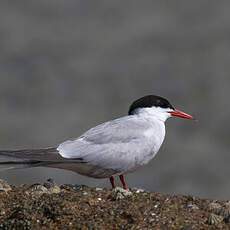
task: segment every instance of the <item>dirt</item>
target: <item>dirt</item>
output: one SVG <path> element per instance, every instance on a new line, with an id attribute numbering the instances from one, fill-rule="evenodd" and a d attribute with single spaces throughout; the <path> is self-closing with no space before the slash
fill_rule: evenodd
<path id="1" fill-rule="evenodd" d="M 120 188 L 114 190 L 98 188 L 91 188 L 84 186 L 65 185 L 57 186 L 51 180 L 42 185 L 38 184 L 30 186 L 26 185 L 5 189 L 0 189 L 0 229 L 101 229 L 181 229 L 185 230 L 196 229 L 230 229 L 229 218 L 230 220 L 230 203 L 227 201 L 216 201 L 205 199 L 200 199 L 192 196 L 168 195 L 140 190 L 132 189 L 128 192 Z"/>

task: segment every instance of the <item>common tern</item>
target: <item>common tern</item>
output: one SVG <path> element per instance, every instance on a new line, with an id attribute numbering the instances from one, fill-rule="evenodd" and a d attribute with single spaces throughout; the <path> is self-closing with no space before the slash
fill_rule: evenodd
<path id="1" fill-rule="evenodd" d="M 129 109 L 128 115 L 114 120 L 109 121 L 92 128 L 79 137 L 73 140 L 69 140 L 62 143 L 56 148 L 17 150 L 0 151 L 0 165 L 5 169 L 32 167 L 45 167 L 58 168 L 73 171 L 83 175 L 95 178 L 109 178 L 113 189 L 115 186 L 114 176 L 119 176 L 121 182 L 124 189 L 128 189 L 124 176 L 126 174 L 134 171 L 146 164 L 157 154 L 165 138 L 165 121 L 171 117 L 177 117 L 187 119 L 193 119 L 192 116 L 174 108 L 167 99 L 159 96 L 149 95 L 141 98 L 133 102 Z"/>

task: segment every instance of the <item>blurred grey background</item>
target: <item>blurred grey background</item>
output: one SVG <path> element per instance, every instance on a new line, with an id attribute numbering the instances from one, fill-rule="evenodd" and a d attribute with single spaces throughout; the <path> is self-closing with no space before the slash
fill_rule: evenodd
<path id="1" fill-rule="evenodd" d="M 101 1 L 55 0 L 24 0 L 18 1 L 2 0 L 0 4 L 0 149 L 38 148 L 57 145 L 67 139 L 77 137 L 89 128 L 105 121 L 127 114 L 128 108 L 132 101 L 147 94 L 156 94 L 166 97 L 177 107 L 196 116 L 200 122 L 194 122 L 172 119 L 167 122 L 167 134 L 165 142 L 157 157 L 147 166 L 127 177 L 130 186 L 144 188 L 148 190 L 169 193 L 191 194 L 206 197 L 230 199 L 230 169 L 229 165 L 230 159 L 229 123 L 230 111 L 229 101 L 230 89 L 230 1 L 199 0 L 189 1 L 115 1 L 107 0 Z M 32 183 L 43 181 L 50 177 L 59 183 L 74 183 L 92 186 L 110 186 L 107 180 L 90 179 L 71 172 L 52 169 L 38 168 L 4 172 L 0 173 L 2 178 L 13 184 Z"/>

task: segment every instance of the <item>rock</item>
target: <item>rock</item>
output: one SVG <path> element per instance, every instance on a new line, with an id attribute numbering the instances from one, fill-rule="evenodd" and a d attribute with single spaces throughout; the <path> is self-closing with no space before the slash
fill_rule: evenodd
<path id="1" fill-rule="evenodd" d="M 135 193 L 138 193 L 136 194 L 140 193 L 144 193 L 145 191 L 145 190 L 140 188 L 136 188 L 135 191 Z"/>
<path id="2" fill-rule="evenodd" d="M 217 214 L 218 215 L 221 208 L 221 205 L 220 204 L 216 202 L 213 202 L 208 205 L 208 210 L 212 212 L 213 213 Z"/>
<path id="3" fill-rule="evenodd" d="M 40 184 L 35 184 L 31 186 L 30 186 L 27 192 L 28 193 L 32 193 L 34 195 L 41 195 L 47 193 L 49 193 L 48 189 L 44 186 Z"/>
<path id="4" fill-rule="evenodd" d="M 81 191 L 85 189 L 86 188 L 88 188 L 88 186 L 75 184 L 76 185 L 70 184 L 63 184 L 65 185 L 61 185 L 60 188 L 63 189 L 67 190 L 71 189 L 77 191 Z"/>
<path id="5" fill-rule="evenodd" d="M 224 218 L 224 222 L 228 224 L 230 223 L 230 216 Z"/>
<path id="6" fill-rule="evenodd" d="M 49 181 L 48 181 L 44 183 L 44 185 L 39 184 L 35 184 L 29 187 L 28 191 L 26 192 L 28 193 L 32 193 L 34 195 L 51 194 L 57 194 L 61 192 L 61 190 L 59 186 L 53 183 L 49 183 Z"/>
<path id="7" fill-rule="evenodd" d="M 42 185 L 48 189 L 48 193 L 53 194 L 57 194 L 61 192 L 61 188 L 55 183 L 53 179 L 49 178 L 51 179 L 49 179 Z"/>
<path id="8" fill-rule="evenodd" d="M 226 208 L 227 207 L 223 207 L 219 210 L 218 215 L 220 215 L 224 217 L 224 218 L 228 218 L 230 215 L 230 209 Z"/>
<path id="9" fill-rule="evenodd" d="M 229 202 L 225 203 L 222 207 L 219 203 L 215 202 L 213 202 L 209 204 L 208 209 L 210 211 L 215 214 L 223 217 L 226 222 L 228 222 L 230 218 L 230 204 Z"/>
<path id="10" fill-rule="evenodd" d="M 126 190 L 120 187 L 116 187 L 116 188 L 112 190 L 111 196 L 113 200 L 120 200 L 132 195 L 132 194 L 133 193 L 128 190 Z"/>
<path id="11" fill-rule="evenodd" d="M 5 181 L 1 179 L 0 180 L 0 192 L 7 192 L 12 190 L 11 186 Z"/>
<path id="12" fill-rule="evenodd" d="M 228 202 L 229 203 L 225 203 L 224 207 L 221 208 L 219 212 L 219 216 L 220 215 L 224 217 L 224 222 L 226 223 L 230 223 L 230 203 Z"/>
<path id="13" fill-rule="evenodd" d="M 49 193 L 53 194 L 57 194 L 61 192 L 61 190 L 59 186 L 56 185 L 48 189 Z"/>
<path id="14" fill-rule="evenodd" d="M 222 222 L 224 219 L 223 217 L 215 214 L 211 213 L 208 218 L 208 224 L 211 225 L 216 225 Z"/>
<path id="15" fill-rule="evenodd" d="M 51 178 L 47 179 L 47 181 L 42 185 L 48 189 L 56 185 L 56 184 L 52 178 Z"/>
<path id="16" fill-rule="evenodd" d="M 190 202 L 187 206 L 188 209 L 195 210 L 199 210 L 199 207 L 195 204 L 191 204 Z"/>
<path id="17" fill-rule="evenodd" d="M 230 201 L 229 201 L 225 203 L 225 206 L 230 208 Z"/>
<path id="18" fill-rule="evenodd" d="M 192 225 L 189 225 L 182 227 L 181 230 L 193 230 L 194 229 Z"/>

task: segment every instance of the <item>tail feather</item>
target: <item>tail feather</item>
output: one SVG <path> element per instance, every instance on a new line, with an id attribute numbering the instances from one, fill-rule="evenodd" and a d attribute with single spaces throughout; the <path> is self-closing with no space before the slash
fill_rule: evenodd
<path id="1" fill-rule="evenodd" d="M 60 154 L 59 153 L 56 148 L 46 148 L 42 149 L 32 149 L 14 150 L 0 150 L 0 156 L 3 156 L 15 158 L 33 160 L 39 160 L 40 162 L 41 158 L 43 161 L 48 160 L 56 160 L 61 158 Z"/>
<path id="2" fill-rule="evenodd" d="M 48 166 L 48 167 L 54 164 L 63 163 L 85 163 L 81 158 L 71 159 L 66 159 L 61 156 L 56 148 L 46 148 L 42 149 L 35 149 L 13 150 L 0 150 L 0 171 L 5 170 L 23 168 L 31 167 Z"/>

